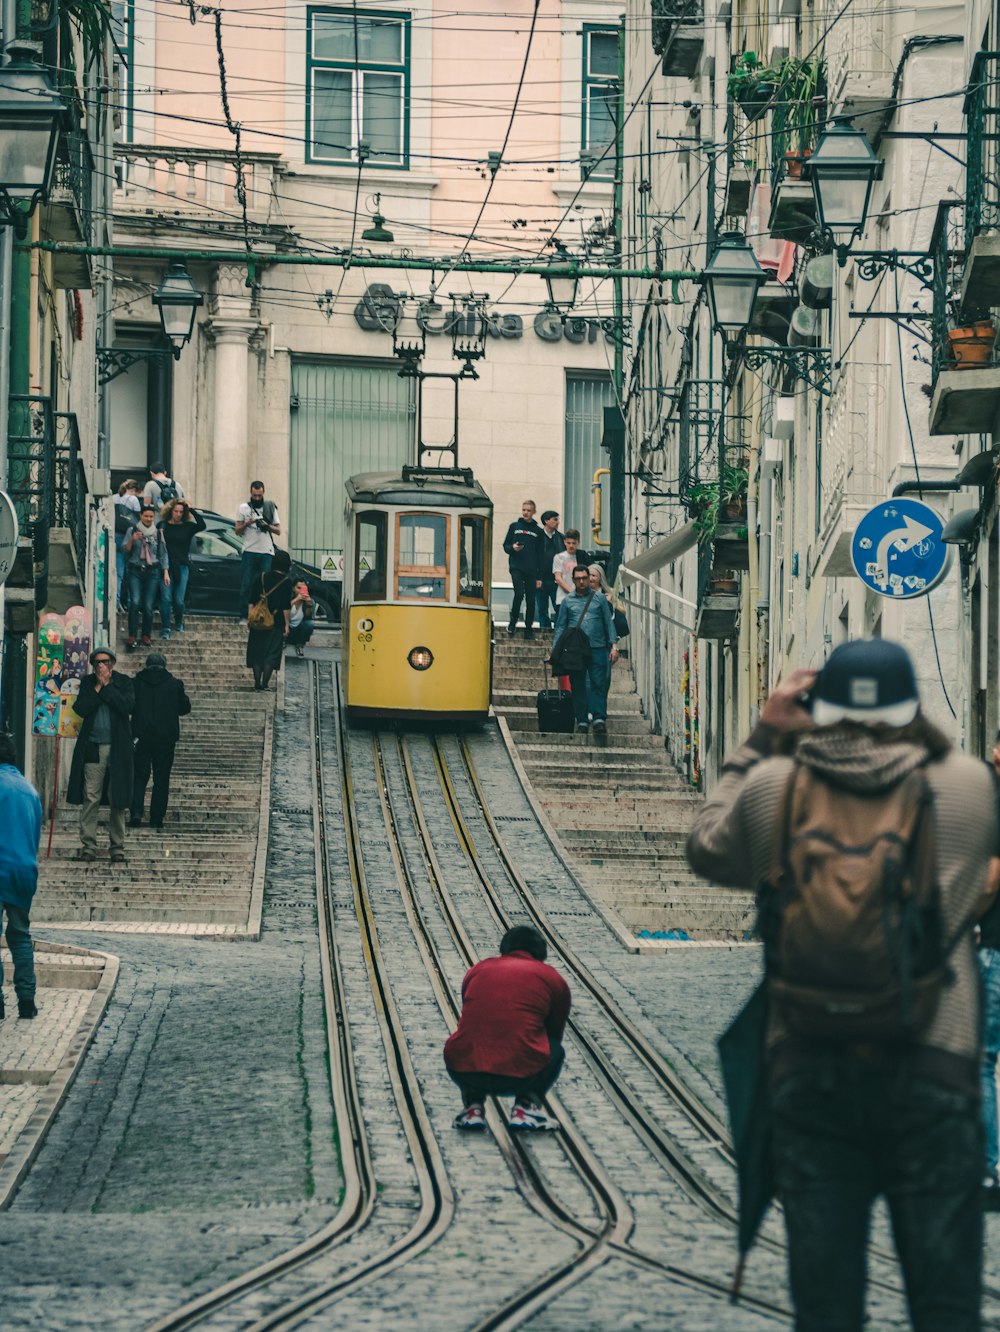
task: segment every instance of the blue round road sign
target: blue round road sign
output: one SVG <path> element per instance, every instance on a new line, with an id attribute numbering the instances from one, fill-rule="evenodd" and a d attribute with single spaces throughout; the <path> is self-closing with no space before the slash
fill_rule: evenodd
<path id="1" fill-rule="evenodd" d="M 947 574 L 950 563 L 950 548 L 942 542 L 943 519 L 925 503 L 899 496 L 880 503 L 868 511 L 859 523 L 852 539 L 851 554 L 855 571 L 867 587 L 881 595 L 899 600 L 911 599 L 925 595 Z"/>

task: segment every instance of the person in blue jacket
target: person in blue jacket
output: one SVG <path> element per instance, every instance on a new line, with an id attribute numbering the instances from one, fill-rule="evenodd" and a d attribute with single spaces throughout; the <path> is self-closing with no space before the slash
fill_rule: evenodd
<path id="1" fill-rule="evenodd" d="M 38 869 L 37 860 L 43 810 L 38 794 L 17 768 L 14 743 L 9 735 L 0 733 L 0 828 L 4 829 L 0 842 L 0 926 L 6 918 L 6 938 L 13 962 L 13 980 L 20 1018 L 33 1018 L 38 1015 L 35 1002 L 36 986 L 33 947 L 29 926 L 29 912 L 37 884 Z M 0 991 L 0 1020 L 5 1016 L 3 997 Z"/>
<path id="2" fill-rule="evenodd" d="M 587 733 L 591 718 L 594 732 L 598 734 L 606 732 L 608 695 L 611 681 L 611 669 L 618 656 L 617 642 L 618 638 L 610 605 L 603 593 L 595 592 L 590 585 L 590 569 L 585 565 L 576 565 L 572 572 L 574 594 L 565 598 L 559 606 L 554 627 L 552 659 L 563 636 L 570 630 L 579 626 L 590 643 L 591 663 L 583 669 L 568 671 L 573 698 L 576 732 Z"/>

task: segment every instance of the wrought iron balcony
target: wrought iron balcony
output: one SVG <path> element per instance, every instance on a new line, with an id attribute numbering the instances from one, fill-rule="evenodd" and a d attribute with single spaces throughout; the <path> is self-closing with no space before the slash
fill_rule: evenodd
<path id="1" fill-rule="evenodd" d="M 678 441 L 678 465 L 679 491 L 682 499 L 686 498 L 694 486 L 707 482 L 717 481 L 719 476 L 719 434 L 722 417 L 724 382 L 718 379 L 707 380 L 689 379 L 683 385 L 680 398 Z"/>
<path id="2" fill-rule="evenodd" d="M 1000 409 L 1000 352 L 991 294 L 986 288 L 978 292 L 975 305 L 968 281 L 965 240 L 969 230 L 962 206 L 941 203 L 930 244 L 933 267 L 932 306 L 932 387 L 930 434 L 943 435 L 992 432 Z"/>
<path id="3" fill-rule="evenodd" d="M 51 398 L 40 395 L 11 395 L 9 408 L 8 491 L 15 506 L 24 545 L 30 545 L 36 608 L 49 604 L 62 611 L 80 600 L 86 585 L 87 537 L 87 486 L 75 413 L 53 412 Z"/>
<path id="4" fill-rule="evenodd" d="M 72 82 L 67 93 L 69 125 L 61 140 L 52 189 L 44 209 L 43 222 L 46 239 L 88 244 L 93 240 L 93 190 L 95 166 L 87 132 L 77 109 Z M 62 288 L 86 289 L 91 286 L 90 260 L 87 256 L 57 255 L 53 260 L 55 283 Z"/>
<path id="5" fill-rule="evenodd" d="M 652 42 L 654 50 L 662 59 L 662 74 L 668 76 L 692 78 L 697 72 L 704 47 L 704 0 L 651 0 L 652 22 Z"/>
<path id="6" fill-rule="evenodd" d="M 964 220 L 964 247 L 967 257 L 962 284 L 961 301 L 963 308 L 975 305 L 1000 306 L 1000 131 L 1000 91 L 996 85 L 1000 73 L 1000 52 L 982 50 L 974 59 L 964 107 L 967 133 L 966 148 L 966 198 Z"/>

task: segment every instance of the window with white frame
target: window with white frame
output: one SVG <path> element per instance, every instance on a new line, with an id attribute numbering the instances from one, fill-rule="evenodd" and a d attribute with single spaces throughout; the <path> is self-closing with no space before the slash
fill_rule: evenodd
<path id="1" fill-rule="evenodd" d="M 582 130 L 581 143 L 581 156 L 584 173 L 600 178 L 613 178 L 615 169 L 614 141 L 618 111 L 619 89 L 619 29 L 584 25 L 583 32 Z"/>
<path id="2" fill-rule="evenodd" d="M 393 167 L 408 166 L 409 16 L 385 11 L 317 8 L 309 10 L 308 73 L 308 160 L 333 164 L 357 164 L 360 144 L 365 144 L 368 162 Z"/>

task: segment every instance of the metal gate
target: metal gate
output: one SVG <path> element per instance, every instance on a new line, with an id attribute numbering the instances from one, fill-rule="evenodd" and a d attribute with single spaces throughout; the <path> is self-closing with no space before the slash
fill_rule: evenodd
<path id="1" fill-rule="evenodd" d="M 607 466 L 608 456 L 601 446 L 604 423 L 603 416 L 604 408 L 614 403 L 613 387 L 609 377 L 576 375 L 567 375 L 566 395 L 565 438 L 564 509 L 560 524 L 563 531 L 568 527 L 578 528 L 581 533 L 581 547 L 588 552 L 594 549 L 591 533 L 591 521 L 593 506 L 591 490 L 595 470 Z M 604 541 L 609 541 L 608 517 L 610 513 L 607 484 L 603 487 Z"/>
<path id="2" fill-rule="evenodd" d="M 292 366 L 290 456 L 290 531 L 294 540 L 289 549 L 294 557 L 317 565 L 324 553 L 344 551 L 343 520 L 346 478 L 357 473 L 397 470 L 413 459 L 415 420 L 414 380 L 400 378 L 394 367 L 379 364 L 294 361 Z"/>

